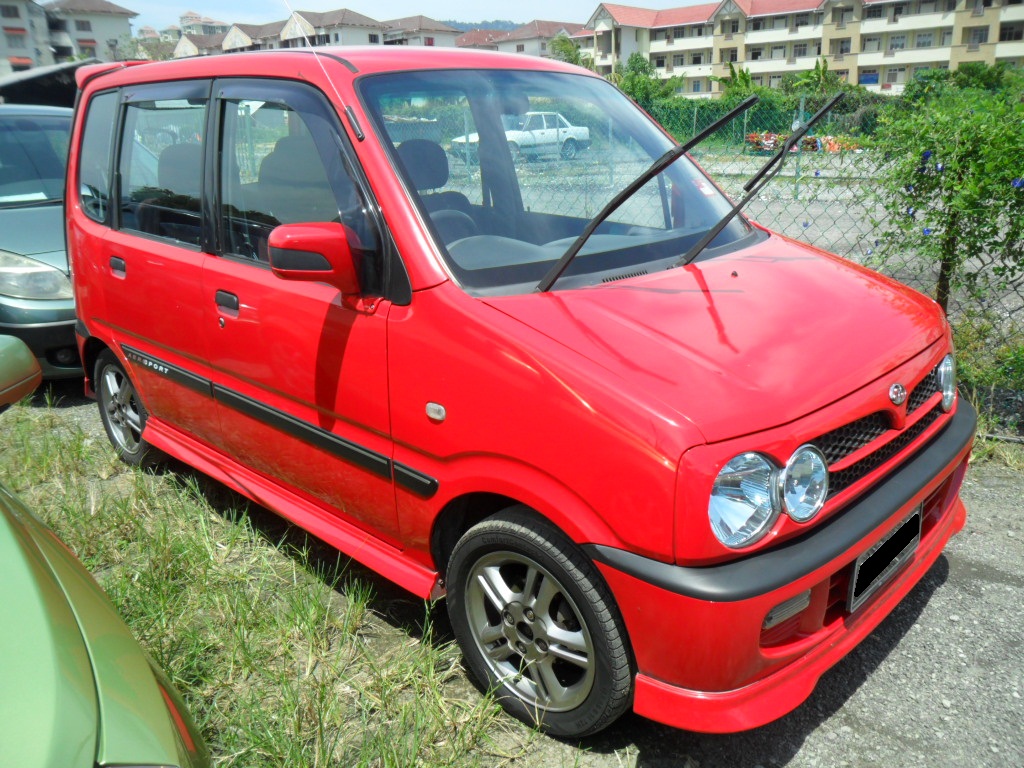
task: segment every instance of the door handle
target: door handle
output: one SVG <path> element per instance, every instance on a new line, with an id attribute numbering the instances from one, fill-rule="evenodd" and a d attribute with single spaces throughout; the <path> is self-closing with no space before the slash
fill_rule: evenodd
<path id="1" fill-rule="evenodd" d="M 112 271 L 120 277 L 126 276 L 126 263 L 124 259 L 116 256 L 111 256 L 109 260 L 109 264 Z"/>
<path id="2" fill-rule="evenodd" d="M 215 300 L 218 307 L 229 311 L 238 312 L 240 305 L 237 295 L 223 290 L 217 290 L 215 294 Z"/>

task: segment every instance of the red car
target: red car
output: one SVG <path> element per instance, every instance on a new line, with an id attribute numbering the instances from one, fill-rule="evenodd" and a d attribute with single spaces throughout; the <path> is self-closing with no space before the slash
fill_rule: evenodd
<path id="1" fill-rule="evenodd" d="M 787 239 L 746 220 L 672 139 L 606 80 L 558 62 L 482 52 L 369 48 L 276 51 L 137 65 L 109 64 L 82 68 L 68 175 L 67 216 L 82 358 L 110 438 L 126 462 L 143 463 L 162 453 L 177 457 L 288 518 L 422 598 L 444 597 L 468 668 L 515 716 L 557 735 L 583 736 L 607 726 L 627 709 L 674 726 L 717 733 L 752 728 L 784 715 L 807 698 L 819 677 L 870 632 L 915 585 L 966 520 L 959 494 L 975 429 L 976 413 L 956 393 L 950 329 L 936 304 L 908 288 L 837 257 Z M 593 137 L 589 151 L 544 163 L 515 163 L 505 136 L 507 117 L 557 111 Z M 477 134 L 478 162 L 460 162 L 451 142 Z"/>

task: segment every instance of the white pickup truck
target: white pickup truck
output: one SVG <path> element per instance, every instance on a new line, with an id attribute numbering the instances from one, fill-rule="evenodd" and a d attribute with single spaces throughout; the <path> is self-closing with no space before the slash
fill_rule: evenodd
<path id="1" fill-rule="evenodd" d="M 556 154 L 566 160 L 573 160 L 581 150 L 590 146 L 590 133 L 588 127 L 572 126 L 561 114 L 554 112 L 527 112 L 523 115 L 505 116 L 506 126 L 505 133 L 509 148 L 514 158 L 523 157 L 533 157 Z M 451 153 L 457 157 L 475 160 L 479 138 L 477 132 L 465 136 L 456 137 L 451 141 Z"/>

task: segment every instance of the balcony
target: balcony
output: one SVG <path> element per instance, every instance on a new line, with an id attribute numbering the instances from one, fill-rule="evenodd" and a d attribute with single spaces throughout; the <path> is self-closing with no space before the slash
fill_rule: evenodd
<path id="1" fill-rule="evenodd" d="M 950 12 L 937 12 L 922 14 L 903 14 L 894 22 L 890 18 L 872 19 L 866 19 L 861 22 L 861 34 L 883 33 L 883 32 L 924 30 L 946 28 L 952 28 L 954 23 L 954 14 Z"/>
<path id="2" fill-rule="evenodd" d="M 713 44 L 711 36 L 694 37 L 676 38 L 672 40 L 662 40 L 650 41 L 649 50 L 652 54 L 656 53 L 682 51 L 711 49 Z"/>
<path id="3" fill-rule="evenodd" d="M 1008 42 L 1000 42 L 996 43 L 995 52 L 996 59 L 1009 58 L 1013 58 L 1024 57 L 1024 41 L 1012 41 Z"/>
<path id="4" fill-rule="evenodd" d="M 1020 5 L 1010 6 L 1004 6 L 1001 10 L 1000 17 L 1000 21 L 1004 22 L 1019 21 L 1024 21 L 1024 4 Z"/>
<path id="5" fill-rule="evenodd" d="M 877 51 L 860 53 L 857 57 L 857 65 L 861 67 L 926 64 L 950 61 L 951 51 L 950 46 L 933 46 L 935 47 L 905 49 L 881 52 Z"/>

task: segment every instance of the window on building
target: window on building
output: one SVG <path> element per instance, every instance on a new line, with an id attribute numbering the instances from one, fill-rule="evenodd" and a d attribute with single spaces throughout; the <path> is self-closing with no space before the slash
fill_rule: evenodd
<path id="1" fill-rule="evenodd" d="M 929 31 L 930 32 L 917 32 L 915 39 L 915 48 L 928 48 L 933 46 L 934 42 L 934 33 Z"/>
<path id="2" fill-rule="evenodd" d="M 750 21 L 750 29 L 753 31 L 760 31 L 765 29 L 765 19 L 761 18 L 755 18 Z"/>
<path id="3" fill-rule="evenodd" d="M 516 51 L 517 53 L 521 53 L 525 52 L 525 44 L 517 44 L 516 47 Z"/>
<path id="4" fill-rule="evenodd" d="M 338 43 L 340 39 L 340 36 L 338 32 L 334 32 L 336 33 L 333 33 L 333 39 L 335 43 Z"/>
<path id="5" fill-rule="evenodd" d="M 725 23 L 728 25 L 728 33 L 735 34 L 739 32 L 739 20 L 732 20 Z"/>
<path id="6" fill-rule="evenodd" d="M 431 47 L 435 45 L 435 38 L 433 37 L 425 37 L 424 40 L 424 45 L 427 46 L 431 46 Z"/>
<path id="7" fill-rule="evenodd" d="M 87 58 L 92 58 L 96 57 L 96 47 L 94 44 L 90 45 L 84 44 L 79 43 L 78 48 L 80 55 Z"/>
<path id="8" fill-rule="evenodd" d="M 773 45 L 771 48 L 771 59 L 782 59 L 786 58 L 786 45 Z"/>
<path id="9" fill-rule="evenodd" d="M 935 13 L 937 9 L 936 0 L 921 0 L 919 7 L 919 13 L 926 14 Z"/>
<path id="10" fill-rule="evenodd" d="M 877 52 L 881 50 L 881 38 L 877 36 L 864 36 L 862 40 L 861 50 L 865 52 Z"/>
<path id="11" fill-rule="evenodd" d="M 651 37 L 652 41 L 663 41 L 668 39 L 668 30 L 664 29 L 657 29 L 653 31 Z"/>
<path id="12" fill-rule="evenodd" d="M 737 62 L 738 58 L 738 51 L 736 48 L 720 49 L 720 60 L 722 63 L 731 62 Z"/>
<path id="13" fill-rule="evenodd" d="M 966 41 L 968 45 L 980 45 L 988 42 L 989 27 L 987 26 L 968 27 L 965 32 Z"/>
<path id="14" fill-rule="evenodd" d="M 894 21 L 899 19 L 903 15 L 907 12 L 907 5 L 902 3 L 898 3 L 894 5 L 893 11 L 893 15 Z"/>
<path id="15" fill-rule="evenodd" d="M 864 19 L 879 19 L 884 18 L 884 8 L 880 6 L 870 6 L 864 10 Z"/>
<path id="16" fill-rule="evenodd" d="M 547 46 L 546 42 L 542 41 L 540 44 L 540 49 L 542 52 L 546 52 L 547 48 Z M 434 42 L 430 43 L 433 44 L 433 43 Z"/>
<path id="17" fill-rule="evenodd" d="M 763 47 L 754 47 L 749 49 L 748 54 L 748 58 L 754 61 L 762 59 L 763 55 Z"/>
<path id="18" fill-rule="evenodd" d="M 782 16 L 775 16 L 772 21 L 773 21 L 773 29 L 780 30 L 788 28 L 788 16 L 780 15 Z"/>
<path id="19" fill-rule="evenodd" d="M 761 86 L 763 85 L 763 75 L 755 75 L 750 79 L 754 85 Z"/>
<path id="20" fill-rule="evenodd" d="M 953 41 L 953 32 L 950 28 L 950 30 L 943 30 L 941 38 L 941 46 L 946 47 L 951 46 Z"/>
<path id="21" fill-rule="evenodd" d="M 695 66 L 703 64 L 703 53 L 698 52 L 691 55 L 691 64 Z"/>
<path id="22" fill-rule="evenodd" d="M 775 89 L 781 87 L 782 75 L 772 74 L 769 78 L 769 87 Z"/>
<path id="23" fill-rule="evenodd" d="M 26 34 L 22 32 L 5 32 L 5 39 L 7 47 L 14 49 L 22 49 L 26 47 Z"/>
<path id="24" fill-rule="evenodd" d="M 678 67 L 685 66 L 685 55 L 675 55 L 672 60 L 674 67 Z"/>
<path id="25" fill-rule="evenodd" d="M 839 8 L 837 9 L 833 9 L 832 18 L 833 23 L 839 26 L 843 26 L 848 23 L 852 22 L 853 18 L 853 10 L 849 8 Z"/>
<path id="26" fill-rule="evenodd" d="M 706 32 L 705 30 L 705 26 L 701 25 L 697 25 L 693 27 L 693 37 L 701 37 L 705 36 Z"/>
<path id="27" fill-rule="evenodd" d="M 906 48 L 906 34 L 901 34 L 899 35 L 890 35 L 889 39 L 888 50 L 902 50 Z"/>
<path id="28" fill-rule="evenodd" d="M 805 13 L 796 14 L 794 24 L 797 27 L 806 26 L 810 24 L 810 18 L 809 14 Z"/>
<path id="29" fill-rule="evenodd" d="M 18 6 L 12 5 L 0 5 L 0 18 L 15 19 L 20 18 L 20 10 Z"/>
<path id="30" fill-rule="evenodd" d="M 878 70 L 873 68 L 860 69 L 858 80 L 859 85 L 877 85 L 879 82 L 879 77 Z"/>
<path id="31" fill-rule="evenodd" d="M 845 70 L 836 70 L 836 74 L 839 79 L 843 82 L 847 82 L 849 78 L 849 71 L 844 69 Z"/>
<path id="32" fill-rule="evenodd" d="M 320 34 L 316 35 L 314 43 L 315 46 L 324 46 L 329 45 L 331 41 L 330 34 L 328 33 L 326 34 Z"/>
<path id="33" fill-rule="evenodd" d="M 76 31 L 81 32 L 88 32 L 92 31 L 91 21 L 87 20 L 79 20 L 75 19 L 75 27 Z"/>
<path id="34" fill-rule="evenodd" d="M 1024 23 L 1019 23 L 1015 24 L 1002 24 L 1000 30 L 999 41 L 1004 42 L 1021 41 L 1024 37 Z"/>
<path id="35" fill-rule="evenodd" d="M 368 36 L 368 42 L 372 44 L 379 44 L 380 40 L 379 34 L 374 33 L 370 33 Z"/>
<path id="36" fill-rule="evenodd" d="M 842 55 L 851 53 L 852 40 L 849 38 L 833 41 L 833 53 L 836 54 Z"/>
<path id="37" fill-rule="evenodd" d="M 793 45 L 793 58 L 807 57 L 807 43 L 798 43 Z"/>
<path id="38" fill-rule="evenodd" d="M 659 56 L 654 58 L 654 66 L 657 68 L 664 68 L 666 65 L 666 57 L 662 56 Z"/>
<path id="39" fill-rule="evenodd" d="M 885 82 L 891 84 L 895 84 L 904 83 L 906 78 L 906 67 L 891 67 L 886 71 Z"/>

